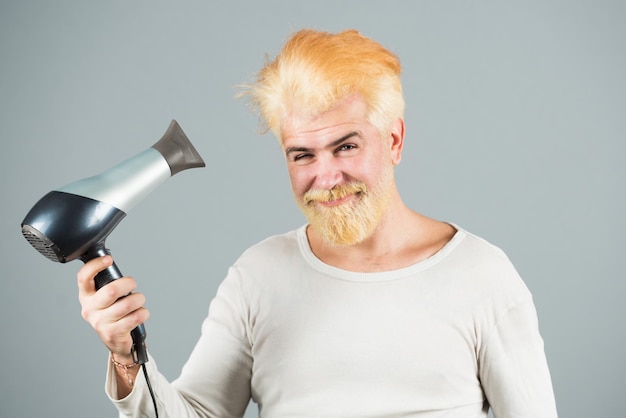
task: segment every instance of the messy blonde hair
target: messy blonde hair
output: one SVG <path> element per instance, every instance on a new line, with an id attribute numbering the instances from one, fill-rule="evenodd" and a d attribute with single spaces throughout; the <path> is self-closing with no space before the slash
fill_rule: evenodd
<path id="1" fill-rule="evenodd" d="M 400 79 L 401 67 L 398 57 L 373 40 L 363 36 L 357 30 L 347 30 L 336 34 L 306 29 L 297 32 L 290 37 L 277 57 L 272 61 L 267 60 L 265 66 L 257 73 L 256 83 L 244 87 L 241 95 L 250 97 L 251 103 L 260 116 L 263 132 L 270 130 L 280 139 L 282 118 L 295 108 L 309 117 L 315 116 L 331 109 L 341 100 L 353 94 L 361 95 L 368 107 L 367 119 L 381 134 L 386 136 L 393 122 L 404 115 L 404 102 Z"/>

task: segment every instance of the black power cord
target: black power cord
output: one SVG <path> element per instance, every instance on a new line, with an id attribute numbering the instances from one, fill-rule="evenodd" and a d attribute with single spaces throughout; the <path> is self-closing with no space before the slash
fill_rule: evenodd
<path id="1" fill-rule="evenodd" d="M 153 391 L 148 375 L 147 370 L 145 363 L 143 363 L 142 366 L 143 372 L 147 385 L 153 404 L 155 412 L 155 418 L 158 418 L 158 411 L 156 398 Z"/>

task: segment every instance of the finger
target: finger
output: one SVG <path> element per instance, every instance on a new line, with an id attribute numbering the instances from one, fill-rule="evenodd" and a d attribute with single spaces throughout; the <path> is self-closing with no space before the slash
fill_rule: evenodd
<path id="1" fill-rule="evenodd" d="M 117 358 L 128 355 L 132 344 L 131 331 L 139 325 L 147 321 L 151 313 L 147 309 L 143 307 L 125 316 L 119 320 L 111 323 L 100 323 L 95 325 L 94 328 L 97 332 L 104 343 Z"/>
<path id="2" fill-rule="evenodd" d="M 139 293 L 129 295 L 118 300 L 105 308 L 95 308 L 93 305 L 83 309 L 83 317 L 96 331 L 107 345 L 111 344 L 115 345 L 114 341 L 119 339 L 126 341 L 130 331 L 149 317 L 149 311 L 143 306 L 145 303 L 145 296 Z M 91 297 L 89 301 L 91 303 L 95 297 Z"/>
<path id="3" fill-rule="evenodd" d="M 115 324 L 117 329 L 124 333 L 130 333 L 133 329 L 147 321 L 150 317 L 150 313 L 148 309 L 143 306 L 135 310 L 120 318 Z"/>
<path id="4" fill-rule="evenodd" d="M 99 309 L 104 309 L 109 307 L 121 299 L 127 296 L 136 289 L 136 281 L 131 277 L 122 277 L 111 282 L 101 288 L 91 295 L 91 300 L 89 304 L 94 308 Z"/>
<path id="5" fill-rule="evenodd" d="M 110 322 L 114 322 L 119 321 L 125 317 L 144 307 L 146 300 L 145 296 L 141 293 L 132 293 L 117 300 L 107 308 L 106 308 L 104 313 Z"/>
<path id="6" fill-rule="evenodd" d="M 110 341 L 114 339 L 126 339 L 131 330 L 144 322 L 149 318 L 150 314 L 148 309 L 142 306 L 137 309 L 126 313 L 120 317 L 116 314 L 106 314 L 102 311 L 91 320 L 92 327 L 102 336 L 104 340 Z"/>
<path id="7" fill-rule="evenodd" d="M 77 281 L 79 292 L 79 297 L 93 295 L 96 291 L 94 277 L 101 271 L 111 266 L 113 263 L 112 257 L 107 255 L 107 256 L 95 258 L 84 264 L 79 270 L 77 274 Z"/>

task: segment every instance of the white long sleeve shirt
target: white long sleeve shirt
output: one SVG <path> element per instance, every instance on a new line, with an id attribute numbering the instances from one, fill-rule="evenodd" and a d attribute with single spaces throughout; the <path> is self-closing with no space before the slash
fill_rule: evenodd
<path id="1" fill-rule="evenodd" d="M 154 358 L 147 363 L 150 379 L 157 395 L 160 417 L 242 417 L 250 398 L 258 404 L 262 418 L 287 417 L 368 417 L 485 418 L 490 405 L 496 418 L 552 418 L 557 416 L 550 376 L 531 294 L 502 250 L 459 228 L 452 240 L 435 255 L 412 266 L 388 272 L 356 273 L 335 268 L 320 261 L 311 251 L 303 227 L 283 235 L 272 237 L 248 249 L 231 268 L 212 302 L 198 342 L 179 378 L 170 385 L 158 372 Z M 123 416 L 155 416 L 143 378 L 139 376 L 133 392 L 123 400 L 113 400 L 116 392 L 113 370 L 108 371 L 107 392 Z"/>

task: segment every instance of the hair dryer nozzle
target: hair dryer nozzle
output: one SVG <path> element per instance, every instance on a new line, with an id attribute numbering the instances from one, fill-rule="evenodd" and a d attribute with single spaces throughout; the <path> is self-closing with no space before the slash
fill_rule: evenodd
<path id="1" fill-rule="evenodd" d="M 201 167 L 205 167 L 205 163 L 185 134 L 179 125 L 176 120 L 172 120 L 167 130 L 161 139 L 151 147 L 158 151 L 164 158 L 170 167 L 172 176 L 181 171 L 192 168 Z"/>

